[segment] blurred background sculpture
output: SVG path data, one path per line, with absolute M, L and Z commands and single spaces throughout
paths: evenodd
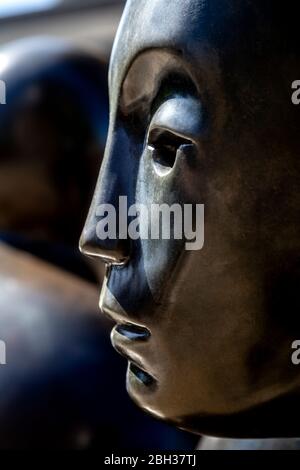
M 227 437 L 261 437 L 294 436 L 298 435 L 299 371 L 291 362 L 291 343 L 300 336 L 299 305 L 299 109 L 291 104 L 291 84 L 299 73 L 298 22 L 298 7 L 289 8 L 276 1 L 208 0 L 155 0 L 128 0 L 115 42 L 110 65 L 110 124 L 105 155 L 96 190 L 81 240 L 81 251 L 106 264 L 106 278 L 101 295 L 101 309 L 117 323 L 111 336 L 115 348 L 128 359 L 127 388 L 132 398 L 146 411 L 191 431 Z M 106 203 L 117 205 L 119 195 L 127 195 L 130 204 L 191 203 L 205 204 L 205 247 L 199 252 L 186 252 L 183 240 L 99 240 L 96 234 L 98 204 Z

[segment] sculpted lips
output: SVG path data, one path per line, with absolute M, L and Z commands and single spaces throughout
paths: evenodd
M 132 362 L 130 362 L 129 369 L 132 374 L 145 385 L 148 386 L 152 385 L 155 383 L 155 379 Z
M 111 338 L 112 344 L 116 351 L 123 356 L 129 361 L 129 370 L 128 368 L 129 377 L 135 379 L 137 383 L 142 384 L 148 387 L 157 383 L 152 373 L 147 372 L 151 368 L 149 364 L 146 364 L 145 356 L 147 355 L 148 347 L 147 343 L 151 337 L 151 332 L 146 327 L 135 324 L 128 320 L 128 316 L 126 312 L 121 306 L 115 297 L 107 287 L 107 282 L 108 276 L 106 276 L 100 298 L 100 307 L 101 311 L 115 321 L 116 325 L 111 332 Z
M 156 381 L 153 376 L 146 372 L 139 354 L 136 350 L 135 346 L 139 343 L 148 341 L 151 335 L 149 330 L 143 327 L 128 323 L 126 324 L 119 324 L 113 329 L 111 337 L 114 348 L 129 361 L 129 373 L 133 375 L 139 382 L 147 386 L 154 385 Z
M 140 341 L 146 341 L 150 336 L 150 332 L 146 328 L 131 324 L 119 324 L 121 325 L 117 325 L 116 330 L 120 335 L 122 335 L 131 340 Z

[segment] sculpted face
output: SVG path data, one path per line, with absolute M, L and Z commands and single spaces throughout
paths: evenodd
M 154 415 L 196 432 L 238 437 L 251 437 L 294 434 L 291 418 L 300 380 L 298 370 L 291 362 L 291 344 L 300 334 L 298 287 L 299 283 L 299 127 L 299 109 L 291 104 L 291 84 L 297 77 L 299 59 L 296 50 L 295 12 L 281 10 L 274 1 L 208 0 L 128 0 L 113 51 L 110 69 L 110 127 L 105 156 L 90 212 L 81 239 L 81 250 L 107 263 L 107 273 L 100 300 L 100 308 L 117 322 L 112 334 L 113 346 L 129 360 L 127 383 L 128 393 L 142 408 Z M 205 243 L 201 250 L 186 251 L 185 240 L 100 240 L 97 236 L 97 205 L 105 203 L 117 205 L 120 194 L 128 196 L 128 204 L 205 204 Z

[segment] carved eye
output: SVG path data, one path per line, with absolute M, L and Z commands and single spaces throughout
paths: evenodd
M 178 150 L 183 146 L 192 144 L 191 141 L 175 134 L 173 132 L 166 130 L 155 129 L 150 132 L 148 142 L 148 146 L 152 151 L 152 156 L 154 163 L 158 165 L 164 172 L 168 172 L 174 167 Z

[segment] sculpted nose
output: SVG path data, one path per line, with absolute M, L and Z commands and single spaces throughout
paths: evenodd
M 98 181 L 91 206 L 89 212 L 80 240 L 79 245 L 80 251 L 85 255 L 99 258 L 105 263 L 110 264 L 123 265 L 129 260 L 130 243 L 127 237 L 127 210 L 124 214 L 125 208 L 123 203 L 120 208 L 119 201 L 120 196 L 127 198 L 128 174 L 130 170 L 124 161 L 124 144 L 122 153 L 123 163 L 120 163 L 120 154 L 117 147 L 122 146 L 122 139 L 120 137 L 115 139 L 118 144 L 108 142 Z M 123 223 L 122 227 L 118 224 L 121 218 Z M 108 236 L 103 236 L 104 231 Z M 120 210 L 123 212 L 120 218 Z
M 96 257 L 100 259 L 104 262 L 108 264 L 123 265 L 128 261 L 129 257 L 129 244 L 127 240 L 99 240 L 97 236 L 95 224 L 90 220 L 88 220 L 85 226 L 80 239 L 79 246 L 80 250 L 84 255 L 92 257 Z

